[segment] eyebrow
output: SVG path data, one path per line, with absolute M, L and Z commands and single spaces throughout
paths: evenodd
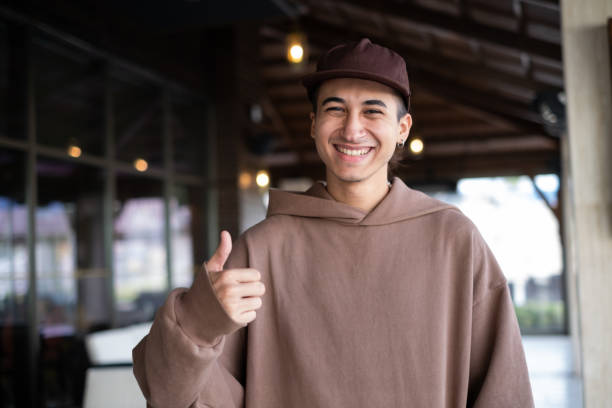
M 328 97 L 322 102 L 322 106 L 328 103 L 335 102 L 341 103 L 345 103 L 345 100 L 341 98 L 337 97 Z
M 387 108 L 387 106 L 383 101 L 379 100 L 367 100 L 362 104 L 367 105 L 375 105 Z
M 387 106 L 383 101 L 375 99 L 371 99 L 373 100 L 367 100 L 363 102 L 363 105 L 373 105 L 380 106 L 386 108 L 387 108 Z M 329 97 L 325 99 L 324 99 L 321 105 L 323 106 L 328 103 L 335 102 L 339 103 L 343 103 L 347 102 L 342 98 L 338 97 Z

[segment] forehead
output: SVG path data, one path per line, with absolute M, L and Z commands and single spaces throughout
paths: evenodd
M 372 99 L 393 100 L 395 93 L 391 88 L 379 82 L 354 78 L 339 78 L 324 81 L 319 88 L 319 100 L 323 97 L 337 96 L 346 100 L 354 98 L 357 99 Z

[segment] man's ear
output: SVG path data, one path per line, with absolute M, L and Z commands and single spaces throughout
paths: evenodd
M 408 139 L 409 133 L 413 123 L 411 115 L 407 112 L 399 121 L 399 131 L 398 138 L 399 138 L 398 142 L 404 142 Z
M 311 112 L 310 115 L 311 125 L 310 130 L 310 134 L 311 138 L 315 139 L 315 126 L 316 116 L 314 112 Z

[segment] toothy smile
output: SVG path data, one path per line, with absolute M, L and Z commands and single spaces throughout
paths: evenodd
M 352 148 L 347 147 L 349 146 L 339 145 L 334 145 L 335 149 L 340 152 L 347 155 L 352 156 L 361 156 L 365 155 L 371 151 L 372 147 Z

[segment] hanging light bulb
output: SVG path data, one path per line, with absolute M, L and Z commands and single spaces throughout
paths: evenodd
M 299 63 L 302 61 L 304 52 L 302 45 L 298 44 L 294 44 L 290 46 L 288 53 L 288 57 L 289 61 L 295 63 Z
M 409 145 L 410 149 L 413 154 L 418 155 L 422 153 L 424 149 L 424 144 L 422 140 L 420 138 L 416 137 L 411 140 Z
M 269 186 L 270 180 L 270 178 L 268 172 L 264 170 L 261 170 L 257 172 L 256 178 L 255 180 L 257 185 L 262 188 Z
M 293 64 L 301 64 L 306 58 L 306 40 L 304 34 L 298 32 L 294 32 L 287 35 L 286 40 L 287 54 L 287 60 Z

